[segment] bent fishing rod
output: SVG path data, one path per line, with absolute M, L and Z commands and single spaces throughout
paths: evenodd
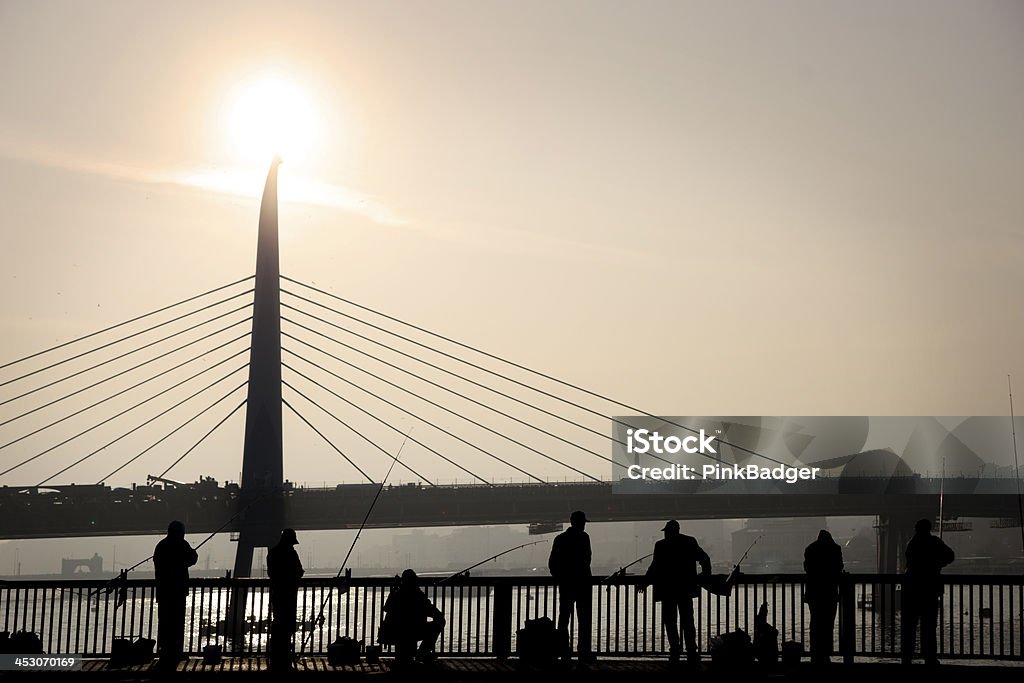
M 354 538 L 336 575 L 335 580 L 339 579 L 344 572 L 351 555 L 379 499 L 388 479 L 399 459 L 409 437 L 408 433 L 406 433 L 396 455 L 393 460 L 367 510 Z M 333 590 L 331 590 L 321 604 L 318 615 L 311 623 L 322 624 L 326 607 L 333 597 Z M 305 652 L 307 645 L 313 634 L 313 630 L 311 627 L 303 641 L 301 652 Z
M 600 582 L 603 584 L 610 582 L 614 578 L 623 576 L 626 574 L 626 570 L 648 558 L 653 556 L 653 552 L 642 556 L 625 565 L 606 577 Z
M 545 542 L 542 540 L 532 542 L 526 543 L 513 547 L 491 556 L 451 575 L 441 580 L 437 585 L 442 585 L 456 578 L 467 576 L 469 571 L 509 553 L 513 552 L 520 549 Z

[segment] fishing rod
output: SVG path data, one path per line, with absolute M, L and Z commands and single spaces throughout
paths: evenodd
M 740 571 L 740 566 L 754 546 L 764 537 L 764 533 L 755 538 L 754 540 L 748 547 L 737 563 L 736 563 L 727 580 L 727 582 L 731 582 Z
M 645 555 L 634 560 L 628 564 L 624 565 L 601 581 L 601 585 L 609 582 L 614 578 L 624 576 L 629 568 L 639 563 L 648 558 L 653 556 L 653 552 Z
M 700 574 L 697 578 L 697 583 L 711 594 L 722 596 L 727 596 L 731 594 L 732 587 L 735 583 L 740 572 L 741 565 L 755 545 L 765 536 L 761 534 L 751 543 L 728 575 L 718 574 Z
M 761 534 L 750 544 L 735 566 L 738 568 L 742 563 L 745 559 L 754 546 L 764 537 L 764 534 Z
M 360 526 L 336 575 L 335 580 L 339 579 L 344 572 L 349 559 L 376 505 L 389 477 L 397 463 L 412 431 L 410 427 L 409 433 L 403 435 L 403 440 L 394 458 L 366 512 Z M 326 607 L 333 597 L 333 590 L 331 590 L 323 601 L 316 619 L 312 619 L 310 623 L 322 624 Z M 300 650 L 304 653 L 314 629 L 310 628 Z
M 945 468 L 945 456 L 943 456 L 942 463 L 940 485 L 939 508 L 939 539 L 941 540 L 943 536 L 944 526 L 944 518 L 943 514 L 944 506 L 944 490 Z
M 193 548 L 196 552 L 204 545 L 211 540 L 253 505 L 268 494 L 264 492 L 254 498 L 234 514 L 225 522 L 215 530 L 208 535 L 203 541 Z M 154 559 L 154 554 L 125 569 L 122 569 L 118 576 L 109 580 L 107 584 L 92 591 L 86 596 L 90 598 L 94 595 L 104 590 L 108 593 L 113 590 L 113 584 L 126 581 L 129 572 Z
M 1007 374 L 1011 420 L 1011 427 L 1014 455 L 1019 519 L 1021 534 L 1022 552 L 1024 552 L 1024 503 L 1021 496 L 1021 488 L 1020 469 L 1018 457 L 1015 430 L 1015 423 L 1012 394 L 1011 376 Z
M 543 540 L 539 540 L 532 542 L 526 543 L 513 547 L 491 556 L 486 559 L 476 563 L 441 580 L 437 585 L 442 585 L 456 578 L 466 576 L 473 569 L 514 551 L 544 542 Z

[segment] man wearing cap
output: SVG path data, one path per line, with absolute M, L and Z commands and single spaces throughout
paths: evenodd
M 271 637 L 269 650 L 271 668 L 290 668 L 292 655 L 292 639 L 296 630 L 296 611 L 298 584 L 304 573 L 299 557 L 294 547 L 298 542 L 295 531 L 291 529 L 284 529 L 278 543 L 267 552 L 267 574 L 270 581 L 270 600 L 272 611 Z
M 578 630 L 578 654 L 580 662 L 587 663 L 594 661 L 591 649 L 592 597 L 591 564 L 592 555 L 589 535 L 584 531 L 587 520 L 584 511 L 576 511 L 571 514 L 570 527 L 554 539 L 549 560 L 549 571 L 557 582 L 559 594 L 558 630 L 566 647 L 572 649 L 568 637 L 569 624 L 575 605 Z
M 158 602 L 158 647 L 160 668 L 175 670 L 183 654 L 188 572 L 188 568 L 196 564 L 199 556 L 185 539 L 185 525 L 176 519 L 169 525 L 166 537 L 157 544 L 153 556 L 155 570 L 156 598 Z
M 696 565 L 700 565 L 703 575 L 711 575 L 710 558 L 693 537 L 681 534 L 679 522 L 670 519 L 663 528 L 664 538 L 656 543 L 651 564 L 642 582 L 637 585 L 637 592 L 643 592 L 648 584 L 654 586 L 654 600 L 662 602 L 662 617 L 670 645 L 670 661 L 678 662 L 680 654 L 680 639 L 677 624 L 677 611 L 682 623 L 688 661 L 692 663 L 699 662 L 692 599 L 700 595 Z

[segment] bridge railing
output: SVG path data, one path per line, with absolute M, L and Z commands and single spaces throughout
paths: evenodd
M 120 601 L 118 587 L 107 581 L 0 581 L 0 615 L 4 630 L 37 632 L 47 653 L 79 653 L 93 657 L 108 657 L 115 639 L 156 638 L 158 615 L 153 580 L 128 580 Z M 447 620 L 437 646 L 441 656 L 509 656 L 516 652 L 516 633 L 528 620 L 544 616 L 557 619 L 558 593 L 550 577 L 472 577 L 445 583 L 425 578 L 423 588 Z M 945 575 L 938 627 L 939 656 L 960 659 L 1024 659 L 1024 576 Z M 186 611 L 185 650 L 198 656 L 206 645 L 219 644 L 227 656 L 265 655 L 270 633 L 269 581 L 262 579 L 195 579 L 190 582 Z M 697 640 L 702 652 L 708 654 L 711 637 L 739 629 L 753 635 L 755 614 L 763 602 L 768 604 L 768 622 L 779 630 L 779 642 L 796 641 L 809 645 L 809 609 L 803 601 L 803 574 L 742 575 L 727 597 L 702 592 L 694 604 Z M 387 578 L 353 578 L 344 584 L 328 579 L 303 579 L 299 590 L 296 650 L 320 655 L 341 634 L 373 644 L 382 619 L 383 605 L 395 581 Z M 856 657 L 899 657 L 901 652 L 900 575 L 847 575 L 834 630 L 835 652 L 849 661 Z M 592 644 L 598 656 L 664 655 L 669 647 L 661 622 L 661 608 L 650 592 L 636 593 L 637 577 L 623 577 L 606 584 L 594 578 Z

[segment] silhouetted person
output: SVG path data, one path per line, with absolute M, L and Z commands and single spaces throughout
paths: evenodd
M 185 539 L 185 525 L 179 521 L 172 521 L 168 528 L 167 536 L 157 544 L 153 557 L 155 572 L 156 596 L 158 603 L 158 647 L 160 668 L 175 669 L 183 654 L 186 602 L 188 587 L 188 568 L 196 564 L 199 556 Z
M 267 552 L 267 574 L 270 581 L 270 597 L 273 619 L 271 627 L 270 654 L 270 665 L 275 668 L 290 668 L 293 651 L 292 640 L 296 630 L 296 604 L 299 579 L 305 574 L 295 547 L 298 543 L 295 530 L 286 528 L 282 533 L 279 542 Z
M 395 645 L 396 663 L 405 664 L 411 662 L 414 654 L 422 661 L 431 661 L 435 656 L 435 645 L 446 623 L 443 615 L 418 586 L 417 574 L 411 569 L 407 569 L 402 573 L 400 585 L 388 597 L 383 608 L 385 615 L 378 638 L 378 643 Z M 417 652 L 417 642 L 421 643 Z
M 804 569 L 807 575 L 806 586 L 803 599 L 808 605 L 810 613 L 810 642 L 811 662 L 817 664 L 829 663 L 834 646 L 833 634 L 839 599 L 839 585 L 844 565 L 841 548 L 827 530 L 820 530 L 817 540 L 808 545 L 805 550 Z
M 694 537 L 681 534 L 679 522 L 670 519 L 663 528 L 664 538 L 656 542 L 652 561 L 641 584 L 637 585 L 637 592 L 643 592 L 647 586 L 653 584 L 655 601 L 661 601 L 663 622 L 670 644 L 670 661 L 678 662 L 680 655 L 680 640 L 677 622 L 677 611 L 682 623 L 688 661 L 695 663 L 699 661 L 692 599 L 700 595 L 696 565 L 700 564 L 702 575 L 711 575 L 711 560 Z
M 555 537 L 549 559 L 549 570 L 558 585 L 559 610 L 557 627 L 561 637 L 569 651 L 565 653 L 566 658 L 571 655 L 571 643 L 569 639 L 569 624 L 575 607 L 577 622 L 579 660 L 584 663 L 593 661 L 591 646 L 592 598 L 591 564 L 592 554 L 589 536 L 584 530 L 587 520 L 584 511 L 574 511 L 570 517 L 570 528 Z
M 902 659 L 904 664 L 910 664 L 913 658 L 915 634 L 919 620 L 921 625 L 921 650 L 926 663 L 932 665 L 937 664 L 936 630 L 940 596 L 942 592 L 941 569 L 954 561 L 954 551 L 940 539 L 931 534 L 932 524 L 929 519 L 921 519 L 915 525 L 915 534 L 906 547 L 906 571 L 902 593 L 902 614 L 903 638 Z

